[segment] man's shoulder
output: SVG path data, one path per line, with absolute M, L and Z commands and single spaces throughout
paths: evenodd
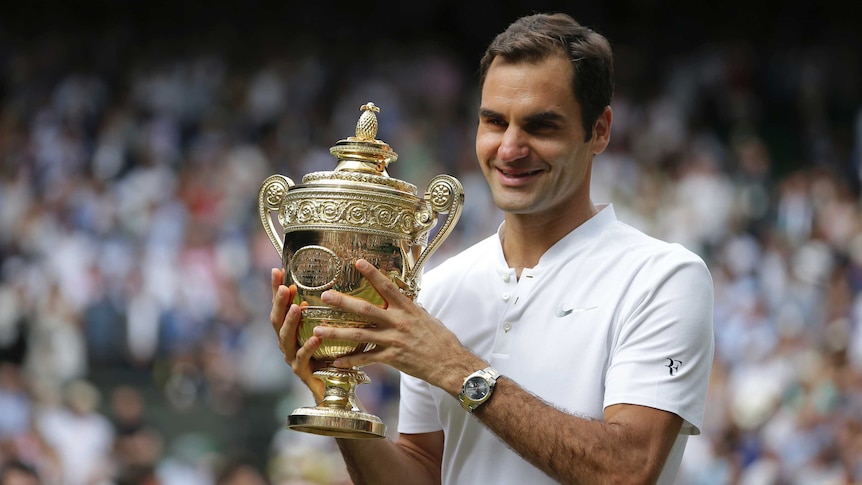
M 677 275 L 683 272 L 699 281 L 712 280 L 708 266 L 702 257 L 690 249 L 679 243 L 660 239 L 624 223 L 618 222 L 603 233 L 602 237 L 593 246 L 594 250 L 591 254 L 593 262 L 604 271 L 632 281 L 639 281 L 648 286 L 656 284 L 672 275 Z
M 669 258 L 680 261 L 698 262 L 703 263 L 702 259 L 698 254 L 679 243 L 661 239 L 623 222 L 618 221 L 613 227 L 612 231 L 606 234 L 606 241 L 602 242 L 606 249 L 610 245 L 614 245 L 622 257 L 643 258 L 651 259 L 656 258 L 662 259 Z

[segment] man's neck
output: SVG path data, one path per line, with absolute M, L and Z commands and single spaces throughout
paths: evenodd
M 556 243 L 576 228 L 598 213 L 598 208 L 591 203 L 584 211 L 563 214 L 559 217 L 543 218 L 533 215 L 505 214 L 505 222 L 502 234 L 502 245 L 505 258 L 509 266 L 515 269 L 519 278 L 524 268 L 531 268 L 537 265 L 541 257 Z

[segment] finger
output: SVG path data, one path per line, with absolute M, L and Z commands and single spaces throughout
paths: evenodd
M 342 310 L 364 316 L 375 322 L 379 322 L 386 317 L 385 310 L 363 299 L 346 295 L 337 291 L 332 290 L 328 290 L 322 293 L 321 298 L 324 303 L 332 307 L 338 308 Z
M 402 306 L 411 301 L 408 297 L 402 294 L 397 285 L 388 277 L 366 260 L 358 259 L 355 264 L 356 268 L 384 299 L 385 305 L 381 308 L 363 299 L 345 295 L 336 291 L 330 290 L 324 292 L 321 297 L 326 304 L 351 312 L 366 316 L 376 321 L 386 315 L 384 311 L 394 302 L 398 302 Z
M 279 347 L 282 351 L 286 362 L 292 365 L 296 355 L 298 339 L 297 338 L 297 330 L 300 320 L 301 311 L 298 305 L 293 304 L 287 309 L 281 325 L 277 332 L 278 333 Z
M 364 259 L 358 259 L 355 263 L 356 268 L 372 285 L 383 298 L 390 304 L 397 302 L 402 299 L 410 300 L 392 280 L 392 279 L 366 260 Z
M 343 328 L 334 326 L 320 325 L 313 328 L 313 335 L 324 340 L 338 340 L 367 343 L 378 343 L 373 341 L 376 334 L 371 331 L 361 327 L 351 328 Z
M 296 299 L 297 291 L 295 284 L 288 287 L 281 285 L 277 290 L 270 316 L 271 324 L 276 333 L 279 333 L 283 327 L 287 312 L 292 302 Z M 307 306 L 307 302 L 302 302 L 302 306 Z
M 313 360 L 314 354 L 322 344 L 321 339 L 311 336 L 307 340 L 304 345 L 297 350 L 294 361 L 291 363 L 291 367 L 296 375 L 307 385 L 312 392 L 315 398 L 315 402 L 321 403 L 323 400 L 325 389 L 323 381 L 315 377 L 313 372 L 315 367 Z
M 289 303 L 292 300 L 291 295 L 291 290 L 283 285 L 281 285 L 274 290 L 273 303 L 270 315 L 270 321 L 273 328 L 277 334 L 283 326 Z
M 307 369 L 314 354 L 320 346 L 322 342 L 320 338 L 313 336 L 307 339 L 304 345 L 295 352 L 295 357 L 292 366 L 294 370 Z
M 277 289 L 282 285 L 283 281 L 284 273 L 282 269 L 278 268 L 272 268 L 271 273 L 271 284 L 272 290 L 273 300 L 275 300 Z
M 375 349 L 357 353 L 349 356 L 340 357 L 334 360 L 332 365 L 336 367 L 343 368 L 360 367 L 381 361 L 380 354 L 385 350 L 380 346 L 376 346 Z

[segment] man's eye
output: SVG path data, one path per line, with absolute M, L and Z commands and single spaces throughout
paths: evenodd
M 548 122 L 536 122 L 538 123 L 533 123 L 529 125 L 528 130 L 535 132 L 550 131 L 556 129 L 556 124 Z

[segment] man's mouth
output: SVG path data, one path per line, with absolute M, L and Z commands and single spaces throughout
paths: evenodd
M 513 172 L 504 170 L 500 170 L 501 174 L 508 178 L 522 178 L 532 176 L 542 171 L 540 170 L 527 171 Z

